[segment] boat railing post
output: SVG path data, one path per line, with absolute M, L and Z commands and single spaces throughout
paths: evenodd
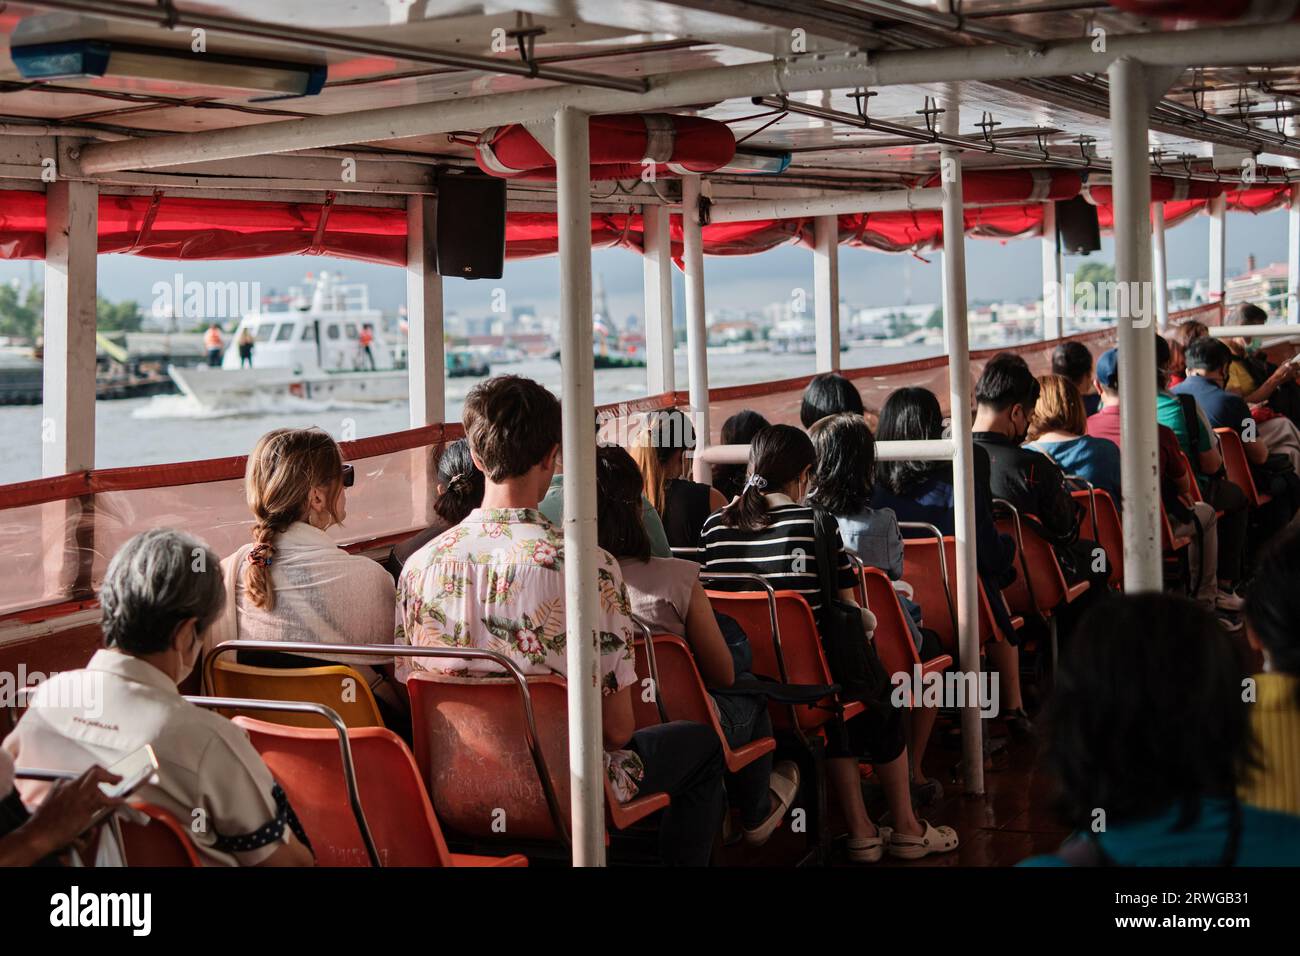
M 1209 200 L 1207 208 L 1210 219 L 1208 242 L 1208 285 L 1207 296 L 1209 301 L 1222 302 L 1224 297 L 1226 268 L 1226 197 L 1221 194 Z
M 840 370 L 840 334 L 838 240 L 838 215 L 817 216 L 814 222 L 814 280 L 816 367 L 817 372 L 834 372 Z
M 642 207 L 644 230 L 643 269 L 647 374 L 647 389 L 649 396 L 675 392 L 675 343 L 673 323 L 673 281 L 668 208 L 663 204 L 647 204 Z
M 1141 62 L 1122 56 L 1108 68 L 1113 160 L 1114 223 L 1121 422 L 1121 491 L 1126 502 L 1146 502 L 1148 506 L 1127 508 L 1124 517 L 1124 590 L 1128 593 L 1163 590 L 1159 513 L 1158 458 L 1156 407 L 1156 358 L 1151 267 L 1151 197 L 1148 158 L 1148 75 Z
M 445 362 L 443 293 L 442 280 L 436 268 L 436 197 L 413 195 L 407 199 L 407 263 L 406 270 L 408 335 L 407 350 L 409 421 L 411 429 L 443 423 L 445 416 Z M 436 483 L 435 458 L 426 452 L 415 457 L 411 484 L 412 514 L 418 521 L 430 521 Z
M 1063 305 L 1065 298 L 1062 282 L 1062 259 L 1056 223 L 1055 202 L 1047 201 L 1042 204 L 1043 216 L 1041 247 L 1042 260 L 1042 337 L 1045 342 L 1061 338 L 1064 328 L 1064 314 Z
M 1290 205 L 1288 213 L 1288 279 L 1287 322 L 1293 325 L 1300 324 L 1300 183 L 1290 186 Z
M 708 387 L 707 344 L 702 227 L 700 219 L 701 179 L 699 175 L 685 175 L 682 180 L 683 262 L 685 274 L 689 396 L 696 434 L 696 451 L 693 461 L 693 476 L 696 481 L 708 483 L 711 479 L 711 468 L 699 453 L 710 444 L 711 437 Z
M 567 679 L 573 863 L 577 866 L 604 866 L 605 859 L 603 742 L 597 602 L 595 458 L 596 444 L 593 437 L 594 377 L 591 249 L 589 115 L 563 106 L 554 114 L 560 273 L 561 351 L 564 487 L 564 522 Z
M 1167 328 L 1169 321 L 1168 290 L 1164 202 L 1152 203 L 1151 223 L 1152 263 L 1152 274 L 1154 305 L 1159 329 L 1162 333 Z
M 945 146 L 940 152 L 940 176 L 943 193 L 943 241 L 944 321 L 949 359 L 949 391 L 953 460 L 958 644 L 961 669 L 974 677 L 964 686 L 979 686 L 980 654 L 978 623 L 978 595 L 971 404 L 972 388 L 968 331 L 961 149 Z M 979 698 L 960 701 L 964 789 L 968 794 L 984 793 L 983 741 Z M 945 101 L 940 119 L 944 132 L 955 135 L 959 132 L 959 104 L 955 96 Z

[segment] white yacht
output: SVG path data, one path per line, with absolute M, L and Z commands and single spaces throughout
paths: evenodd
M 262 310 L 246 314 L 227 338 L 221 366 L 169 367 L 168 372 L 181 391 L 206 407 L 214 408 L 240 404 L 253 395 L 288 395 L 306 399 L 363 402 L 401 401 L 407 397 L 407 372 L 397 360 L 395 346 L 386 339 L 381 311 L 369 307 L 367 286 L 361 284 L 344 284 L 335 275 L 322 271 L 307 296 L 306 289 L 291 289 L 286 310 Z M 239 340 L 246 329 L 254 339 L 250 366 L 241 362 Z M 360 340 L 365 329 L 370 331 L 369 356 Z

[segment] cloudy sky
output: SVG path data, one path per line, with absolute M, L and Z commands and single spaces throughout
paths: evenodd
M 118 255 L 99 257 L 100 292 L 113 301 L 134 299 L 148 310 L 156 281 L 171 283 L 176 272 L 186 281 L 259 282 L 263 293 L 301 282 L 305 273 L 323 268 L 340 269 L 349 280 L 368 283 L 372 305 L 392 311 L 405 301 L 405 283 L 403 270 L 357 262 L 303 257 L 282 257 L 242 261 L 180 262 Z M 794 288 L 812 289 L 812 254 L 803 248 L 781 248 L 753 257 L 705 257 L 709 308 L 759 309 L 773 301 L 788 301 Z M 942 267 L 939 254 L 925 254 L 928 263 L 910 255 L 843 249 L 840 256 L 842 297 L 853 307 L 893 305 L 909 300 L 918 303 L 939 301 Z M 974 238 L 967 243 L 969 293 L 972 300 L 1029 299 L 1041 293 L 1040 243 L 1036 240 L 1003 243 Z M 507 263 L 503 281 L 448 279 L 445 284 L 446 307 L 468 316 L 489 314 L 493 288 L 504 287 L 507 307 L 531 305 L 541 314 L 555 314 L 558 302 L 558 259 L 548 258 Z M 1230 214 L 1228 218 L 1228 274 L 1240 273 L 1250 253 L 1262 264 L 1286 260 L 1286 211 L 1276 211 L 1262 215 Z M 641 312 L 642 268 L 638 254 L 621 251 L 595 251 L 592 266 L 604 282 L 615 318 Z M 1205 277 L 1207 270 L 1208 218 L 1200 215 L 1167 232 L 1170 279 Z M 40 274 L 39 263 L 0 262 L 0 281 Z M 1113 248 L 1108 238 L 1094 257 L 1110 263 Z M 1067 271 L 1076 267 L 1081 260 L 1068 260 Z M 681 280 L 678 274 L 677 299 L 681 304 Z

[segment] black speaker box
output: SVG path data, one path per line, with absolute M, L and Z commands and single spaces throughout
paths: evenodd
M 1063 252 L 1073 255 L 1084 255 L 1100 249 L 1100 233 L 1097 209 L 1082 196 L 1077 196 L 1071 199 L 1055 201 L 1056 223 L 1060 245 Z
M 437 209 L 436 248 L 437 270 L 440 275 L 472 279 L 488 278 L 499 279 L 503 277 L 506 231 L 506 181 L 482 175 L 440 172 L 437 177 Z

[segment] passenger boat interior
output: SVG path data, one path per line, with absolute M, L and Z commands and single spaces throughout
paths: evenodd
M 11 681 L 84 669 L 104 641 L 102 590 L 115 556 L 142 531 L 179 528 L 225 559 L 253 541 L 244 456 L 104 469 L 97 462 L 94 301 L 99 256 L 230 262 L 290 254 L 382 263 L 405 288 L 406 343 L 377 341 L 380 363 L 353 363 L 359 321 L 335 301 L 242 320 L 261 348 L 285 351 L 284 367 L 243 371 L 231 337 L 221 367 L 183 370 L 195 395 L 228 388 L 372 391 L 409 403 L 409 429 L 338 442 L 349 476 L 346 523 L 328 530 L 334 544 L 379 563 L 437 520 L 441 456 L 467 429 L 446 415 L 449 377 L 475 374 L 445 343 L 443 280 L 493 283 L 506 261 L 550 256 L 560 294 L 563 541 L 568 672 L 595 673 L 599 510 L 593 408 L 606 446 L 626 423 L 680 408 L 695 424 L 689 474 L 706 485 L 722 467 L 751 468 L 757 442 L 727 442 L 723 424 L 742 410 L 798 427 L 813 376 L 711 388 L 707 341 L 711 261 L 797 245 L 812 250 L 813 337 L 795 342 L 855 389 L 875 438 L 875 460 L 951 470 L 951 530 L 907 528 L 903 576 L 938 647 L 924 660 L 889 575 L 859 562 L 851 591 L 875 616 L 874 652 L 891 673 L 977 678 L 997 650 L 1023 689 L 1023 705 L 986 720 L 977 695 L 938 701 L 923 766 L 910 769 L 917 816 L 961 837 L 952 852 L 885 853 L 881 867 L 1004 867 L 1053 854 L 1078 827 L 1057 812 L 1061 769 L 1048 755 L 1046 720 L 1089 588 L 1119 601 L 1190 592 L 1199 532 L 1171 522 L 1162 503 L 1157 338 L 1198 323 L 1207 342 L 1250 345 L 1253 362 L 1282 368 L 1300 344 L 1300 22 L 1296 4 L 1159 0 L 604 0 L 600 2 L 402 0 L 27 0 L 0 4 L 0 257 L 44 267 L 44 404 L 41 440 L 42 478 L 0 486 L 0 671 Z M 658 829 L 679 798 L 651 791 L 623 800 L 607 780 L 598 684 L 506 665 L 490 643 L 470 638 L 438 652 L 497 662 L 496 679 L 410 683 L 408 736 L 390 733 L 364 679 L 360 699 L 337 696 L 347 662 L 282 671 L 245 664 L 258 644 L 241 632 L 221 654 L 209 653 L 180 690 L 237 722 L 298 809 L 319 865 L 548 867 L 656 863 Z M 753 644 L 755 677 L 805 691 L 769 704 L 770 732 L 734 749 L 682 636 L 637 634 L 637 728 L 690 719 L 718 732 L 729 773 L 772 754 L 800 768 L 793 810 L 761 847 L 718 830 L 709 858 L 715 866 L 859 866 L 852 819 L 828 794 L 827 721 L 851 722 L 864 706 L 836 679 L 804 598 L 766 585 L 736 592 L 703 548 L 674 554 L 704 560 L 702 586 Z M 1076 535 L 1104 547 L 1103 569 L 1062 566 L 1029 512 L 994 502 L 998 530 L 1014 548 L 1014 573 L 990 596 L 976 542 L 985 458 L 975 385 L 1016 356 L 1037 381 L 1069 343 L 1084 346 L 1116 400 L 1116 494 L 1076 482 Z M 842 367 L 840 249 L 943 259 L 943 355 L 893 364 Z M 645 397 L 596 408 L 591 251 L 618 247 L 643 256 L 645 311 Z M 969 348 L 966 239 L 1042 246 L 1041 337 L 1004 348 Z M 1234 337 L 1224 248 L 1234 222 L 1278 209 L 1290 217 L 1286 300 L 1247 335 Z M 147 804 L 119 834 L 128 865 L 206 865 L 184 820 Z M 1169 310 L 1165 233 L 1199 217 L 1210 220 L 1208 298 L 1189 310 Z M 1100 248 L 1102 234 L 1114 243 L 1116 309 L 1081 325 L 1062 256 Z M 1234 427 L 1213 436 L 1253 515 L 1300 479 L 1269 485 Z M 905 388 L 933 392 L 945 422 L 942 433 L 886 437 L 885 402 Z M 856 781 L 873 821 L 902 828 L 887 797 L 898 777 L 862 759 Z M 1213 611 L 1253 675 L 1265 668 L 1230 589 Z M 299 651 L 393 660 L 392 646 L 357 639 L 351 652 L 299 633 Z M 1292 516 L 1250 519 L 1250 548 L 1261 548 Z M 685 277 L 685 344 L 674 339 L 674 274 Z M 31 714 L 21 693 L 0 714 L 4 734 Z M 504 835 L 488 812 L 509 799 Z

